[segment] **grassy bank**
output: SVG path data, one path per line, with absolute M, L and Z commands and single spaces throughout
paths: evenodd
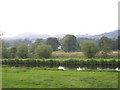
M 2 77 L 3 81 L 2 84 L 3 88 L 117 88 L 118 86 L 118 72 L 114 71 L 85 71 L 76 71 L 72 70 L 68 71 L 63 71 L 51 68 L 52 69 L 42 68 L 29 68 L 17 67 L 19 68 L 11 67 L 7 68 L 9 67 L 4 67 L 2 68 L 3 72 L 2 75 L 4 76 Z

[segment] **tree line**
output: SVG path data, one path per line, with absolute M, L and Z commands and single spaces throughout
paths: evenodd
M 4 40 L 2 40 L 2 58 L 34 58 L 32 57 L 39 58 L 47 58 L 51 57 L 52 50 L 53 51 L 58 51 L 59 49 L 58 47 L 61 46 L 61 48 L 60 49 L 64 51 L 67 52 L 74 52 L 83 51 L 86 57 L 91 58 L 91 57 L 95 57 L 95 54 L 100 51 L 105 54 L 111 51 L 116 50 L 120 50 L 120 47 L 118 47 L 120 43 L 120 37 L 119 35 L 118 39 L 113 40 L 107 37 L 102 37 L 98 40 L 93 40 L 86 38 L 77 38 L 73 35 L 68 34 L 61 39 L 56 38 L 54 37 L 50 37 L 46 39 L 42 39 L 40 38 L 36 39 L 33 43 L 32 41 L 27 39 L 21 40 L 16 40 L 7 42 Z M 10 43 L 11 42 L 13 43 Z

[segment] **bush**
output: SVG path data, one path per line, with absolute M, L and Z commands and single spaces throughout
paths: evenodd
M 98 48 L 97 44 L 91 41 L 87 40 L 85 41 L 84 41 L 82 45 L 82 49 L 84 53 L 84 55 L 88 58 L 94 58 L 96 53 L 98 52 Z
M 63 36 L 62 43 L 62 47 L 65 52 L 72 52 L 79 51 L 78 48 L 79 50 L 79 45 L 75 36 L 73 35 L 68 34 L 68 36 L 67 34 L 64 38 Z
M 18 58 L 27 58 L 28 56 L 28 48 L 26 44 L 20 44 L 17 48 L 17 52 L 16 53 Z
M 52 51 L 52 49 L 50 45 L 38 45 L 35 49 L 35 53 L 36 57 L 41 58 L 47 58 L 51 57 Z

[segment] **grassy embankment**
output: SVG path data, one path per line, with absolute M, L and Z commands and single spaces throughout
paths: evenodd
M 2 68 L 3 72 L 2 74 L 3 76 L 3 88 L 117 88 L 118 86 L 118 72 L 116 71 L 97 71 L 91 70 L 79 71 L 71 70 L 63 71 L 51 68 L 44 68 L 36 67 L 32 68 L 24 67 L 16 67 L 18 68 L 12 67 L 4 67 Z M 44 59 L 34 59 L 30 58 L 26 59 L 4 59 L 2 60 L 9 64 L 10 63 L 17 64 L 21 63 L 26 64 L 24 63 L 38 64 L 42 64 L 47 63 L 51 65 L 56 64 L 56 63 L 59 64 L 59 62 L 63 62 L 66 64 L 82 64 L 84 65 L 85 63 L 89 64 L 93 64 L 93 65 L 97 64 L 101 64 L 105 65 L 108 64 L 112 64 L 114 67 L 114 64 L 118 63 L 119 60 L 115 57 L 115 58 L 108 59 L 100 58 L 87 59 L 83 58 L 78 58 L 81 57 L 81 53 L 81 52 L 68 53 L 60 52 L 52 52 L 58 55 L 58 59 L 55 55 L 56 58 Z M 75 57 L 77 56 L 75 55 L 80 55 L 80 56 Z M 71 61 L 71 56 L 73 57 Z M 60 54 L 60 59 L 59 57 Z M 54 61 L 55 59 L 55 62 Z
M 13 68 L 3 67 L 2 72 L 3 70 L 2 76 L 3 82 L 2 84 L 3 88 L 117 88 L 118 86 L 118 72 L 116 71 L 93 71 L 93 70 L 77 71 L 73 70 L 63 71 L 51 68 L 29 68 L 25 67 L 23 68 L 19 67 L 17 68 L 11 67 Z

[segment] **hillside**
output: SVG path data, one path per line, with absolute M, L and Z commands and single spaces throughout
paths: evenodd
M 105 33 L 96 35 L 77 35 L 77 37 L 83 37 L 87 38 L 98 39 L 104 36 L 112 39 L 116 39 L 118 36 L 119 35 L 120 37 L 120 30 L 116 30 L 114 31 Z
M 65 35 L 65 34 L 51 35 L 42 34 L 38 34 L 27 32 L 26 33 L 20 34 L 14 37 L 8 38 L 6 39 L 23 39 L 27 38 L 32 39 L 41 38 L 45 39 L 49 37 L 63 38 Z M 102 37 L 103 36 L 113 39 L 116 39 L 118 35 L 118 32 L 120 36 L 120 30 L 116 30 L 114 31 L 105 33 L 96 35 L 88 35 L 90 34 L 84 35 L 76 35 L 76 37 L 81 37 L 94 39 L 98 39 Z

